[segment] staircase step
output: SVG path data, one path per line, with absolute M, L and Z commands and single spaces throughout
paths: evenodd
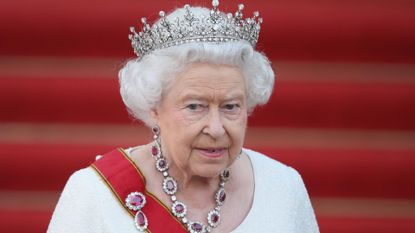
M 415 134 L 404 131 L 353 131 L 331 130 L 301 130 L 270 128 L 266 129 L 256 128 L 250 128 L 246 136 L 246 147 L 255 149 L 295 168 L 301 173 L 311 195 L 316 196 L 403 198 L 415 198 L 415 178 L 415 172 L 413 168 L 415 164 Z M 94 161 L 95 155 L 107 152 L 119 146 L 126 148 L 146 143 L 151 139 L 150 131 L 143 128 L 130 128 L 126 126 L 59 126 L 39 127 L 38 125 L 21 127 L 9 125 L 0 127 L 0 150 L 7 152 L 0 155 L 0 180 L 2 184 L 2 189 L 17 190 L 61 190 L 70 174 L 79 169 L 87 166 Z M 7 177 L 13 177 L 12 181 Z
M 399 218 L 395 219 L 375 218 L 362 218 L 350 217 L 346 218 L 332 217 L 318 217 L 317 219 L 320 228 L 320 232 L 325 233 L 389 233 L 393 232 L 400 233 L 413 233 L 415 230 L 415 222 L 413 218 Z
M 415 37 L 415 25 L 414 4 L 410 1 L 374 1 L 370 0 L 354 1 L 339 0 L 335 1 L 263 1 L 245 0 L 245 15 L 250 16 L 254 10 L 259 10 L 264 21 L 258 47 L 263 50 L 273 59 L 296 60 L 360 61 L 415 62 L 415 48 L 413 44 Z M 59 2 L 48 0 L 36 1 L 21 0 L 4 3 L 0 9 L 2 34 L 0 48 L 3 54 L 12 55 L 57 55 L 64 54 L 70 56 L 111 56 L 132 57 L 133 55 L 127 36 L 131 25 L 138 26 L 139 17 L 148 17 L 150 21 L 156 20 L 157 11 L 170 9 L 184 5 L 186 1 L 174 1 L 164 0 L 148 2 L 133 1 L 122 2 L 107 0 L 99 4 L 78 0 Z M 221 10 L 235 12 L 237 0 L 221 3 Z M 207 1 L 203 5 L 207 6 L 211 3 Z
M 415 65 L 378 65 L 314 63 L 276 63 L 277 80 L 273 96 L 267 105 L 256 110 L 250 119 L 250 126 L 346 128 L 383 129 L 415 129 L 415 79 Z M 117 71 L 121 65 L 119 61 L 107 59 L 82 59 L 22 58 L 22 62 L 28 69 L 22 70 L 19 65 L 19 58 L 8 60 L 3 57 L 0 72 L 0 104 L 5 109 L 0 116 L 0 121 L 86 123 L 131 123 L 120 97 L 117 77 Z
M 52 215 L 52 211 L 25 210 L 19 210 L 15 211 L 11 210 L 0 210 L 0 229 L 2 229 L 2 232 L 13 233 L 42 233 L 46 232 L 48 224 L 50 220 Z

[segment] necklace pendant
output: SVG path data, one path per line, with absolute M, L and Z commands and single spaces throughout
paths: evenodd
M 189 222 L 188 225 L 188 229 L 190 233 L 206 233 L 206 228 L 202 223 L 198 222 Z
M 227 169 L 226 169 L 220 174 L 221 182 L 225 182 L 228 181 L 228 180 L 230 176 L 230 171 Z
M 167 170 L 168 168 L 169 167 L 167 162 L 165 158 L 162 157 L 156 160 L 156 167 L 158 171 L 163 172 Z
M 177 201 L 173 203 L 172 207 L 172 211 L 175 216 L 181 218 L 185 217 L 187 213 L 187 208 L 185 204 L 181 202 Z
M 171 195 L 175 195 L 175 194 L 177 191 L 177 183 L 173 178 L 169 176 L 170 177 L 166 177 L 163 181 L 163 190 L 166 194 Z
M 224 188 L 220 188 L 216 193 L 215 198 L 216 203 L 218 206 L 222 206 L 224 203 L 226 199 L 226 193 Z
M 155 142 L 152 146 L 151 148 L 151 152 L 152 156 L 156 158 L 160 158 L 161 156 L 161 150 L 160 146 L 156 140 Z
M 146 230 L 148 226 L 148 222 L 147 218 L 143 212 L 142 211 L 138 211 L 135 216 L 134 220 L 136 228 L 141 232 L 147 231 Z
M 219 225 L 221 218 L 220 219 L 220 214 L 217 210 L 213 210 L 209 212 L 207 218 L 208 222 L 210 227 L 215 228 Z

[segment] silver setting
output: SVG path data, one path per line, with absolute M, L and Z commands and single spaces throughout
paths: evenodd
M 206 233 L 206 226 L 203 224 L 199 222 L 193 222 L 189 221 L 187 224 L 188 230 L 190 233 Z M 201 231 L 197 231 L 193 229 L 193 225 L 196 224 L 200 224 L 202 227 Z
M 183 218 L 185 215 L 186 217 L 187 212 L 187 208 L 185 204 L 181 202 L 177 201 L 172 204 L 172 212 L 176 217 Z M 183 212 L 181 213 L 176 212 L 176 209 L 175 208 L 179 205 L 183 206 Z
M 166 171 L 169 167 L 169 165 L 166 160 L 165 158 L 159 157 L 156 161 L 156 167 L 158 171 L 162 172 Z M 163 162 L 165 163 L 165 167 L 161 167 L 160 163 L 161 163 Z
M 177 182 L 171 177 L 170 176 L 166 177 L 163 181 L 163 190 L 166 194 L 171 195 L 175 195 L 175 194 L 177 191 Z M 168 182 L 172 182 L 173 184 L 173 190 L 171 190 L 167 189 L 167 184 Z
M 135 216 L 134 218 L 134 222 L 137 229 L 141 232 L 145 232 L 147 230 L 148 226 L 148 221 L 146 216 L 142 211 L 138 211 Z M 143 215 L 144 219 L 144 226 L 140 226 L 137 222 L 139 213 L 141 213 Z
M 219 0 L 212 0 L 212 8 L 209 14 L 196 17 L 191 10 L 191 8 L 187 3 L 184 7 L 186 12 L 184 16 L 169 20 L 163 10 L 159 12 L 160 19 L 152 26 L 149 25 L 146 18 L 141 18 L 142 26 L 141 31 L 136 32 L 134 27 L 130 28 L 131 34 L 128 35 L 135 53 L 139 59 L 155 50 L 188 43 L 201 42 L 206 42 L 221 43 L 229 41 L 244 41 L 255 47 L 259 38 L 260 28 L 260 24 L 264 21 L 259 16 L 259 12 L 254 12 L 253 18 L 243 18 L 242 11 L 244 7 L 243 4 L 238 5 L 238 9 L 235 14 L 222 12 L 218 9 L 219 5 Z
M 140 192 L 133 192 L 129 194 L 125 200 L 126 204 L 127 207 L 131 210 L 135 211 L 139 210 L 144 207 L 144 206 L 146 203 L 146 197 Z M 137 206 L 131 204 L 131 198 L 137 195 L 141 197 L 143 201 L 142 201 L 141 205 Z
M 208 222 L 210 227 L 215 228 L 218 226 L 221 220 L 221 217 L 219 211 L 215 210 L 211 210 L 208 214 L 207 219 Z M 217 215 L 218 217 L 218 221 L 216 223 L 212 221 L 212 217 L 213 215 Z
M 215 195 L 215 199 L 217 206 L 221 206 L 225 203 L 224 202 L 226 199 L 226 197 L 224 201 L 222 201 L 220 199 L 220 195 L 223 191 L 225 194 L 226 195 L 225 189 L 224 188 L 220 188 L 216 193 Z
M 153 147 L 155 147 L 157 151 L 157 152 L 154 156 L 153 151 L 151 151 L 151 155 L 156 158 L 160 158 L 161 156 L 161 148 L 158 142 L 156 141 L 158 140 L 155 140 L 153 145 L 152 146 L 151 150 L 153 150 Z
M 221 183 L 225 183 L 230 177 L 230 170 L 226 169 L 220 174 L 221 182 Z

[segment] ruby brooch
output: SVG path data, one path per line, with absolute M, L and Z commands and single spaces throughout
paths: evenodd
M 146 199 L 144 195 L 140 192 L 131 192 L 127 197 L 125 201 L 126 201 L 126 205 L 130 210 L 137 211 L 141 209 L 146 203 Z
M 147 229 L 148 225 L 148 221 L 145 215 L 142 211 L 138 211 L 135 216 L 134 220 L 136 228 L 140 231 L 143 232 Z
M 133 192 L 129 194 L 125 200 L 125 205 L 131 210 L 136 212 L 134 219 L 135 225 L 138 230 L 142 232 L 146 230 L 148 226 L 148 222 L 147 218 L 143 212 L 141 210 L 144 206 L 146 203 L 146 199 L 144 195 L 140 192 Z

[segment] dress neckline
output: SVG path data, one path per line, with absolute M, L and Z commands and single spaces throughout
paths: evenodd
M 241 229 L 243 229 L 244 225 L 249 224 L 249 222 L 252 217 L 255 204 L 258 203 L 257 192 L 257 170 L 255 166 L 254 161 L 252 158 L 254 156 L 252 151 L 248 149 L 244 148 L 242 148 L 242 150 L 247 156 L 250 163 L 253 173 L 254 187 L 253 198 L 252 203 L 247 215 L 245 217 L 242 221 L 241 224 L 231 231 L 230 233 L 235 232 L 236 232 Z M 139 166 L 132 160 L 132 156 L 131 152 L 144 146 L 142 146 L 141 144 L 141 146 L 131 147 L 124 149 L 122 149 L 125 153 L 131 160 L 139 170 Z M 142 177 L 143 176 L 144 180 L 146 180 L 146 177 L 141 173 Z M 165 206 L 164 202 L 162 204 Z

